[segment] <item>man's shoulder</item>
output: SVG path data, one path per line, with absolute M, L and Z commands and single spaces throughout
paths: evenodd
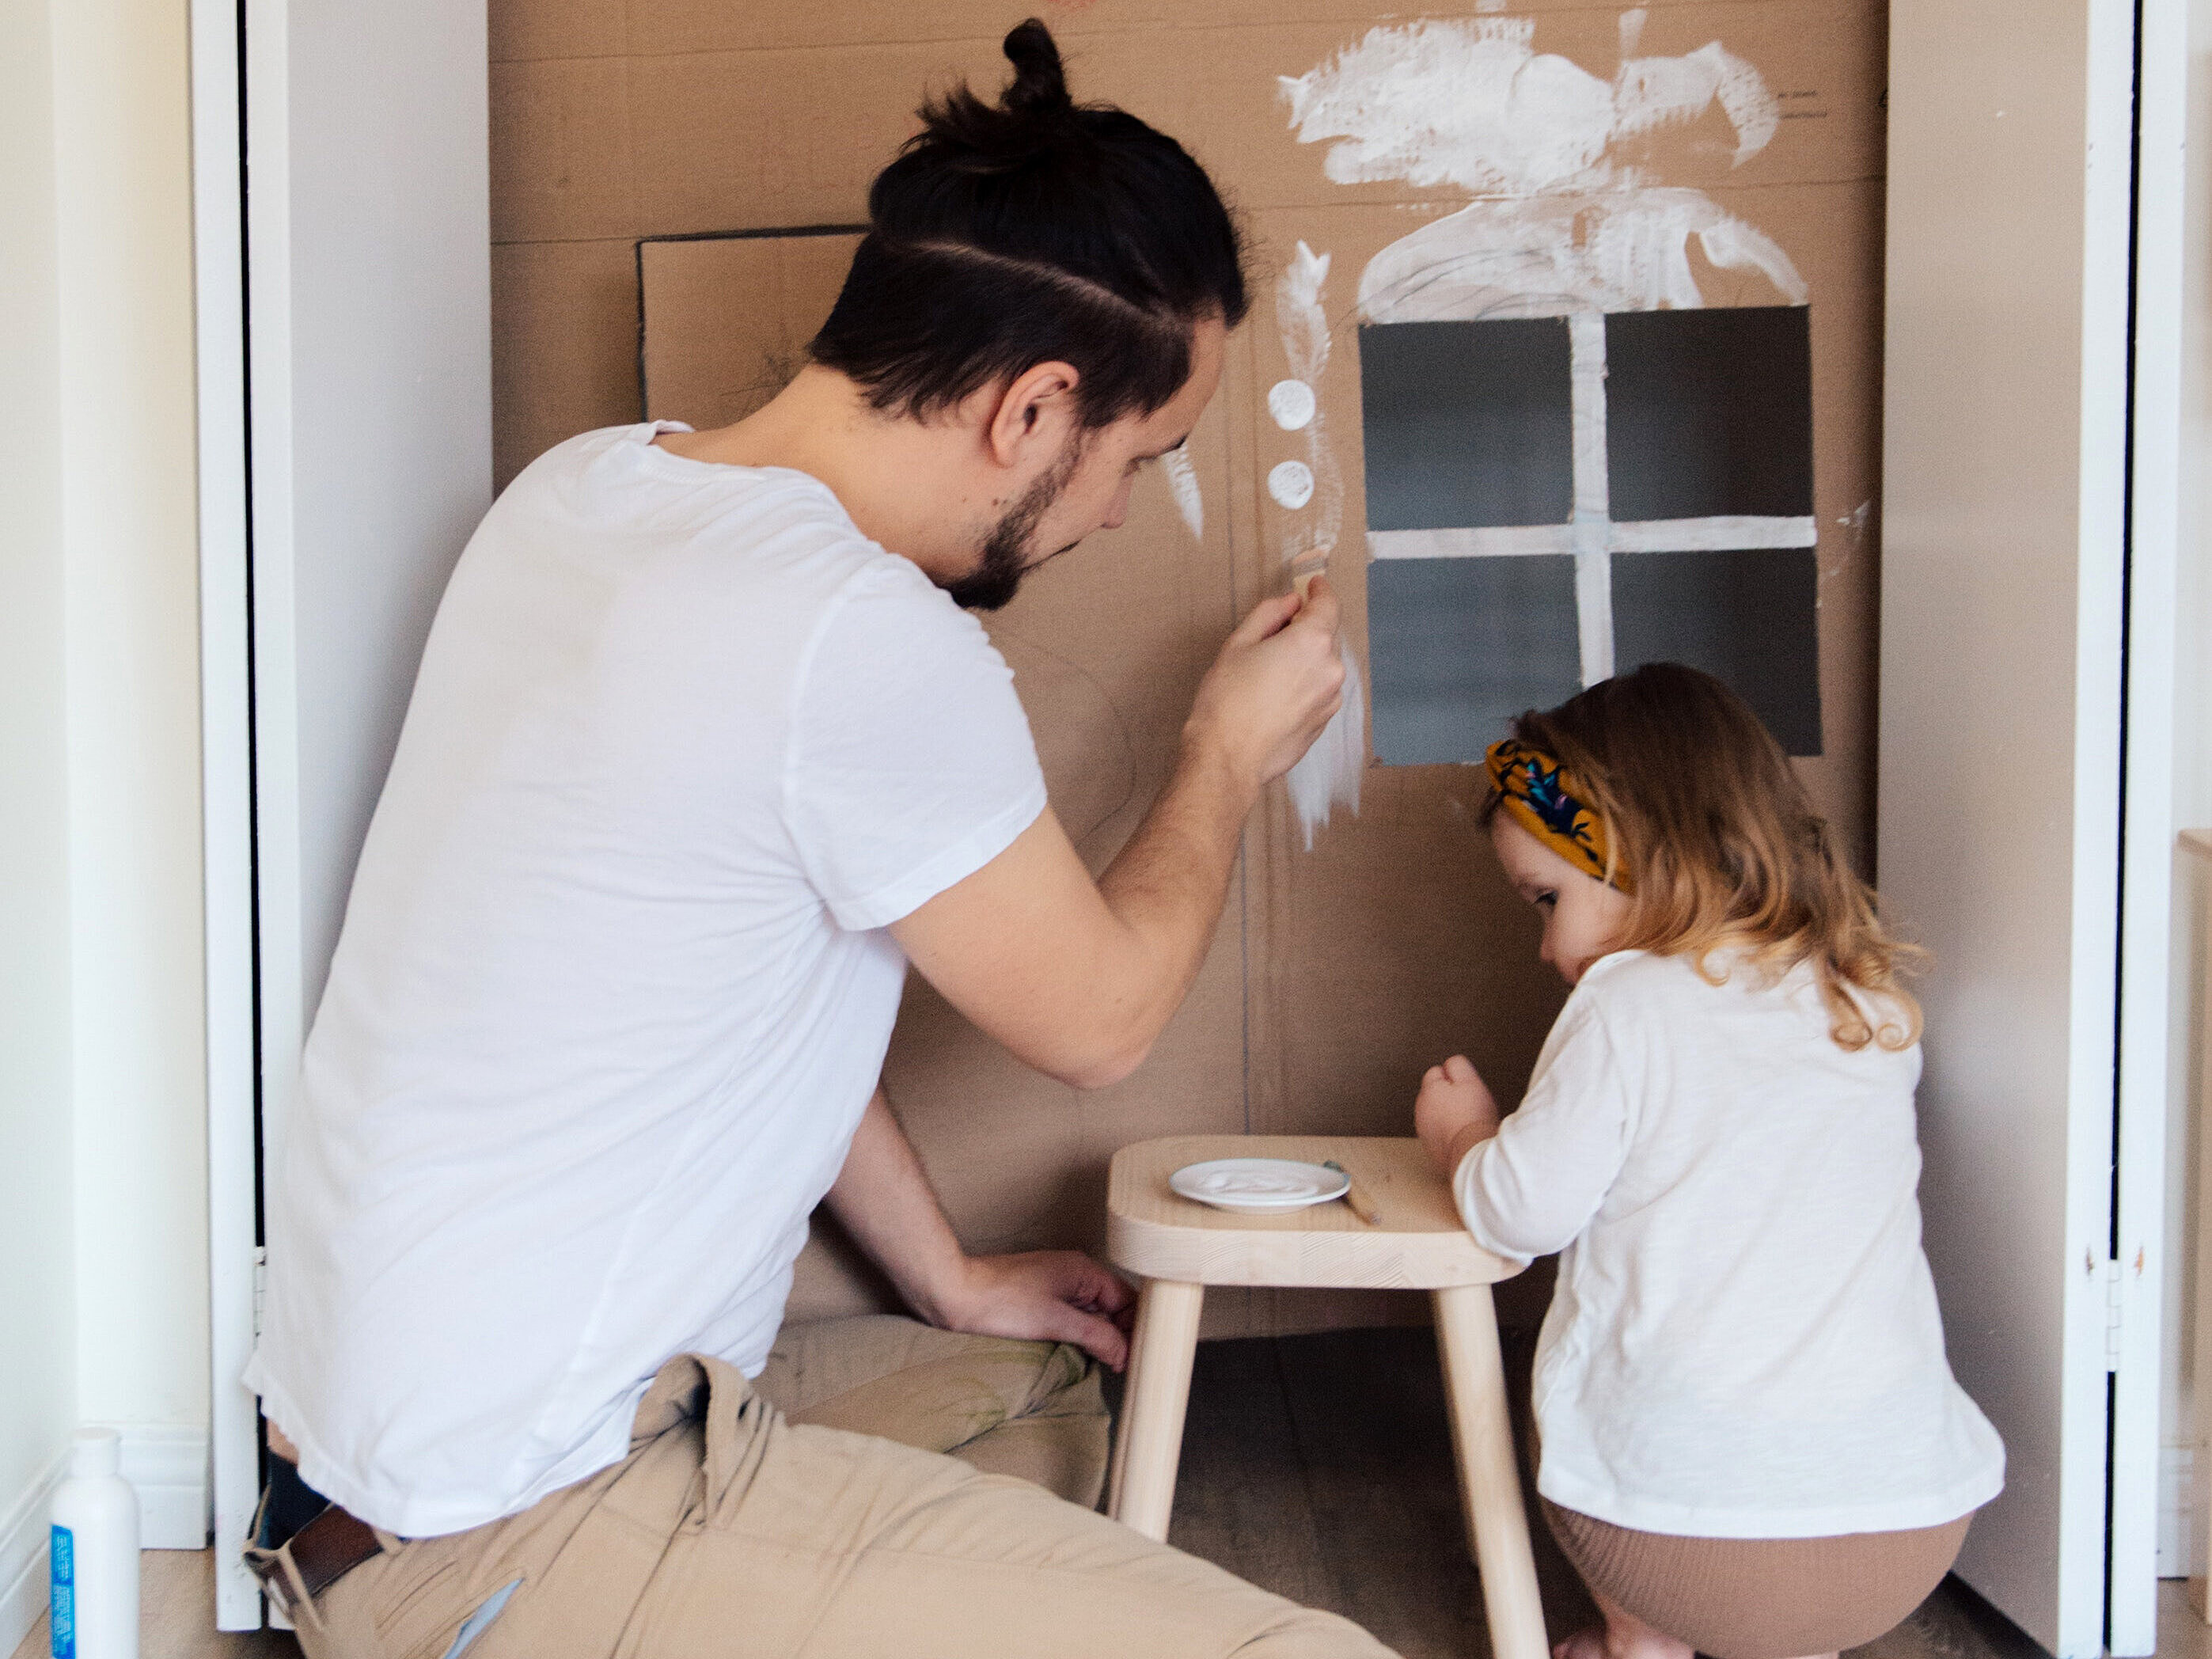
M 860 532 L 828 485 L 807 474 L 784 467 L 750 467 L 702 460 L 674 453 L 653 441 L 671 423 L 653 422 L 589 430 L 550 447 L 516 476 L 498 505 L 525 513 L 556 514 L 604 526 L 656 530 L 676 535 L 711 526 L 738 536 L 770 527 L 804 526 L 827 540 L 881 556 L 884 552 Z
M 678 456 L 652 443 L 665 423 L 646 422 L 583 433 L 547 451 L 512 481 L 477 534 L 502 565 L 519 556 L 527 568 L 573 561 L 601 580 L 692 592 L 705 604 L 736 599 L 787 614 L 832 609 L 849 591 L 933 611 L 942 596 L 911 562 L 887 550 L 862 533 L 827 484 L 789 468 L 737 466 Z

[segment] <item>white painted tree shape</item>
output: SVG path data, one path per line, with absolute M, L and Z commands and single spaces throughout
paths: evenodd
M 1762 149 L 1778 130 L 1778 105 L 1757 70 L 1715 41 L 1677 58 L 1639 55 L 1644 11 L 1622 15 L 1620 64 L 1608 81 L 1563 57 L 1534 52 L 1533 19 L 1492 17 L 1381 26 L 1306 75 L 1280 80 L 1298 140 L 1329 143 L 1323 171 L 1340 184 L 1392 180 L 1466 191 L 1474 200 L 1394 242 L 1370 262 L 1359 282 L 1358 315 L 1368 325 L 1565 317 L 1571 349 L 1573 506 L 1565 523 L 1369 532 L 1370 553 L 1381 559 L 1555 554 L 1573 556 L 1582 684 L 1608 678 L 1614 666 L 1611 555 L 1636 550 L 1811 547 L 1817 538 L 1811 514 L 1615 521 L 1608 497 L 1604 313 L 1702 307 L 1690 253 L 1692 238 L 1713 266 L 1763 273 L 1789 305 L 1805 303 L 1807 286 L 1778 244 L 1697 190 L 1658 184 L 1610 153 L 1619 142 L 1720 109 L 1735 133 L 1735 165 Z M 1293 530 L 1286 555 L 1312 540 Z
M 1367 321 L 1442 320 L 1702 306 L 1687 248 L 1692 235 L 1716 267 L 1759 270 L 1794 304 L 1806 300 L 1805 285 L 1785 253 L 1765 234 L 1693 189 L 1659 185 L 1607 153 L 1617 141 L 1695 119 L 1717 103 L 1736 132 L 1735 166 L 1763 149 L 1778 129 L 1778 106 L 1757 70 L 1714 42 L 1679 58 L 1638 56 L 1644 12 L 1637 9 L 1621 18 L 1622 62 L 1609 82 L 1562 57 L 1533 51 L 1533 19 L 1494 17 L 1381 26 L 1307 75 L 1279 80 L 1299 141 L 1328 143 L 1323 172 L 1336 183 L 1392 181 L 1462 189 L 1476 200 L 1402 238 L 1370 262 L 1359 284 L 1360 313 Z

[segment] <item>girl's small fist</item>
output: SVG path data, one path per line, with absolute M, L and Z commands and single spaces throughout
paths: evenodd
M 1439 1169 L 1449 1176 L 1469 1147 L 1496 1133 L 1499 1119 L 1494 1099 L 1470 1061 L 1464 1055 L 1455 1055 L 1425 1073 L 1415 1107 L 1415 1131 Z

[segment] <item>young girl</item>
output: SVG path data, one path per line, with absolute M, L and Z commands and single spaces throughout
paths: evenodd
M 1951 1567 L 1974 1511 L 2001 1489 L 2004 1452 L 1995 1431 L 1951 1376 L 1920 1231 L 1913 1093 L 1920 1069 L 1918 1007 L 1897 981 L 1911 952 L 1881 928 L 1869 892 L 1839 860 L 1783 754 L 1744 702 L 1708 675 L 1656 664 L 1592 687 L 1491 749 L 1487 823 L 1505 873 L 1546 920 L 1541 956 L 1572 988 L 1518 1110 L 1504 1120 L 1468 1060 L 1456 1055 L 1427 1073 L 1416 1109 L 1418 1131 L 1451 1181 L 1465 1224 L 1485 1249 L 1518 1261 L 1560 1251 L 1558 1289 L 1538 1343 L 1534 1394 L 1544 1513 L 1606 1618 L 1558 1646 L 1559 1659 L 1789 1659 L 1869 1642 L 1902 1620 Z

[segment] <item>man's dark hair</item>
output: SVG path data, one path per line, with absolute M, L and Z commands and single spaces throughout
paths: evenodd
M 1192 328 L 1208 317 L 1235 326 L 1249 310 L 1238 232 L 1208 176 L 1176 142 L 1117 107 L 1072 101 L 1057 47 L 1043 23 L 1030 18 L 1012 29 L 1003 44 L 1016 76 L 994 106 L 963 86 L 922 106 L 923 129 L 875 179 L 869 196 L 870 224 L 832 314 L 808 348 L 812 359 L 863 386 L 873 407 L 923 418 L 1051 360 L 1078 369 L 1077 412 L 1086 428 L 1164 407 L 1190 377 Z

